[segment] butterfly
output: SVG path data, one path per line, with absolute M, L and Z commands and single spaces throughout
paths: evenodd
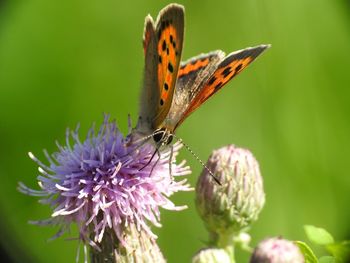
M 241 50 L 226 55 L 223 51 L 219 50 L 194 57 L 184 62 L 180 62 L 183 45 L 184 33 L 184 7 L 177 4 L 170 4 L 161 10 L 155 22 L 150 15 L 146 16 L 144 29 L 143 44 L 145 63 L 143 82 L 138 123 L 136 127 L 137 133 L 144 136 L 153 137 L 157 150 L 162 146 L 170 144 L 173 138 L 175 131 L 189 115 L 199 107 L 233 78 L 243 70 L 261 54 L 270 45 L 261 45 Z

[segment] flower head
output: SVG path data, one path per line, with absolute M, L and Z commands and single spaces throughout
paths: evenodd
M 40 202 L 51 205 L 53 212 L 49 220 L 35 222 L 39 224 L 52 224 L 61 226 L 58 236 L 67 229 L 71 223 L 77 223 L 81 240 L 94 246 L 101 241 L 106 230 L 112 230 L 122 244 L 124 242 L 123 230 L 131 224 L 135 225 L 137 229 L 148 233 L 151 237 L 156 238 L 148 226 L 148 222 L 160 227 L 160 207 L 171 210 L 177 210 L 185 208 L 176 206 L 168 199 L 174 192 L 191 190 L 186 179 L 177 182 L 172 178 L 189 174 L 190 170 L 184 161 L 179 164 L 175 164 L 175 158 L 181 145 L 177 143 L 162 151 L 151 160 L 151 157 L 155 150 L 154 146 L 150 143 L 130 141 L 122 135 L 114 122 L 110 122 L 107 115 L 97 134 L 92 127 L 85 140 L 81 141 L 78 136 L 78 129 L 74 131 L 67 130 L 65 147 L 58 145 L 59 151 L 51 155 L 45 152 L 49 165 L 45 165 L 30 152 L 29 156 L 39 165 L 39 175 L 37 179 L 41 190 L 33 190 L 20 183 L 19 188 L 22 193 L 41 197 Z
M 196 192 L 196 202 L 197 208 L 209 231 L 215 236 L 216 234 L 221 235 L 237 234 L 241 231 L 245 230 L 250 224 L 256 220 L 265 202 L 265 196 L 258 163 L 252 154 L 247 150 L 230 145 L 214 151 L 207 161 L 207 166 L 221 182 L 221 185 L 215 183 L 212 177 L 208 171 L 204 169 L 197 183 Z
M 303 263 L 305 262 L 304 258 L 299 249 L 293 242 L 280 238 L 268 238 L 259 243 L 259 244 L 255 249 L 250 261 L 252 263 Z

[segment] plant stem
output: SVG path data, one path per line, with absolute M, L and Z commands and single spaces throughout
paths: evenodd
M 211 236 L 211 242 L 212 242 L 219 248 L 221 248 L 225 250 L 230 257 L 231 261 L 231 263 L 235 263 L 235 256 L 234 258 L 235 249 L 233 239 L 234 241 L 235 234 L 220 233 L 220 234 L 215 233 L 211 233 L 210 238 Z

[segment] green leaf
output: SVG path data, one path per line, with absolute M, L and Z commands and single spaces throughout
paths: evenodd
M 327 251 L 333 255 L 336 258 L 337 262 L 349 262 L 350 258 L 350 241 L 343 241 L 343 242 L 332 244 L 326 246 Z
M 319 263 L 336 263 L 336 259 L 334 257 L 330 256 L 324 256 L 319 259 Z
M 300 241 L 294 241 L 294 242 L 299 248 L 304 257 L 305 261 L 305 263 L 318 263 L 318 260 L 311 248 L 304 242 Z
M 329 245 L 334 243 L 334 240 L 331 234 L 325 230 L 326 229 L 316 227 L 311 225 L 306 225 L 305 224 L 304 229 L 309 240 L 313 243 L 319 245 Z

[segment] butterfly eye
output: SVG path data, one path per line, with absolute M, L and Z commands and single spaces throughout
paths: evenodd
M 168 131 L 164 128 L 163 128 L 156 130 L 153 135 L 153 138 L 154 142 L 158 143 L 161 142 L 163 144 L 169 145 L 172 141 L 173 139 L 173 135 Z
M 156 130 L 153 135 L 153 140 L 157 143 L 159 143 L 164 138 L 165 134 L 165 129 L 158 129 L 160 130 Z
M 167 138 L 166 145 L 168 145 L 172 142 L 173 138 L 173 136 L 174 135 L 170 134 L 169 135 Z

